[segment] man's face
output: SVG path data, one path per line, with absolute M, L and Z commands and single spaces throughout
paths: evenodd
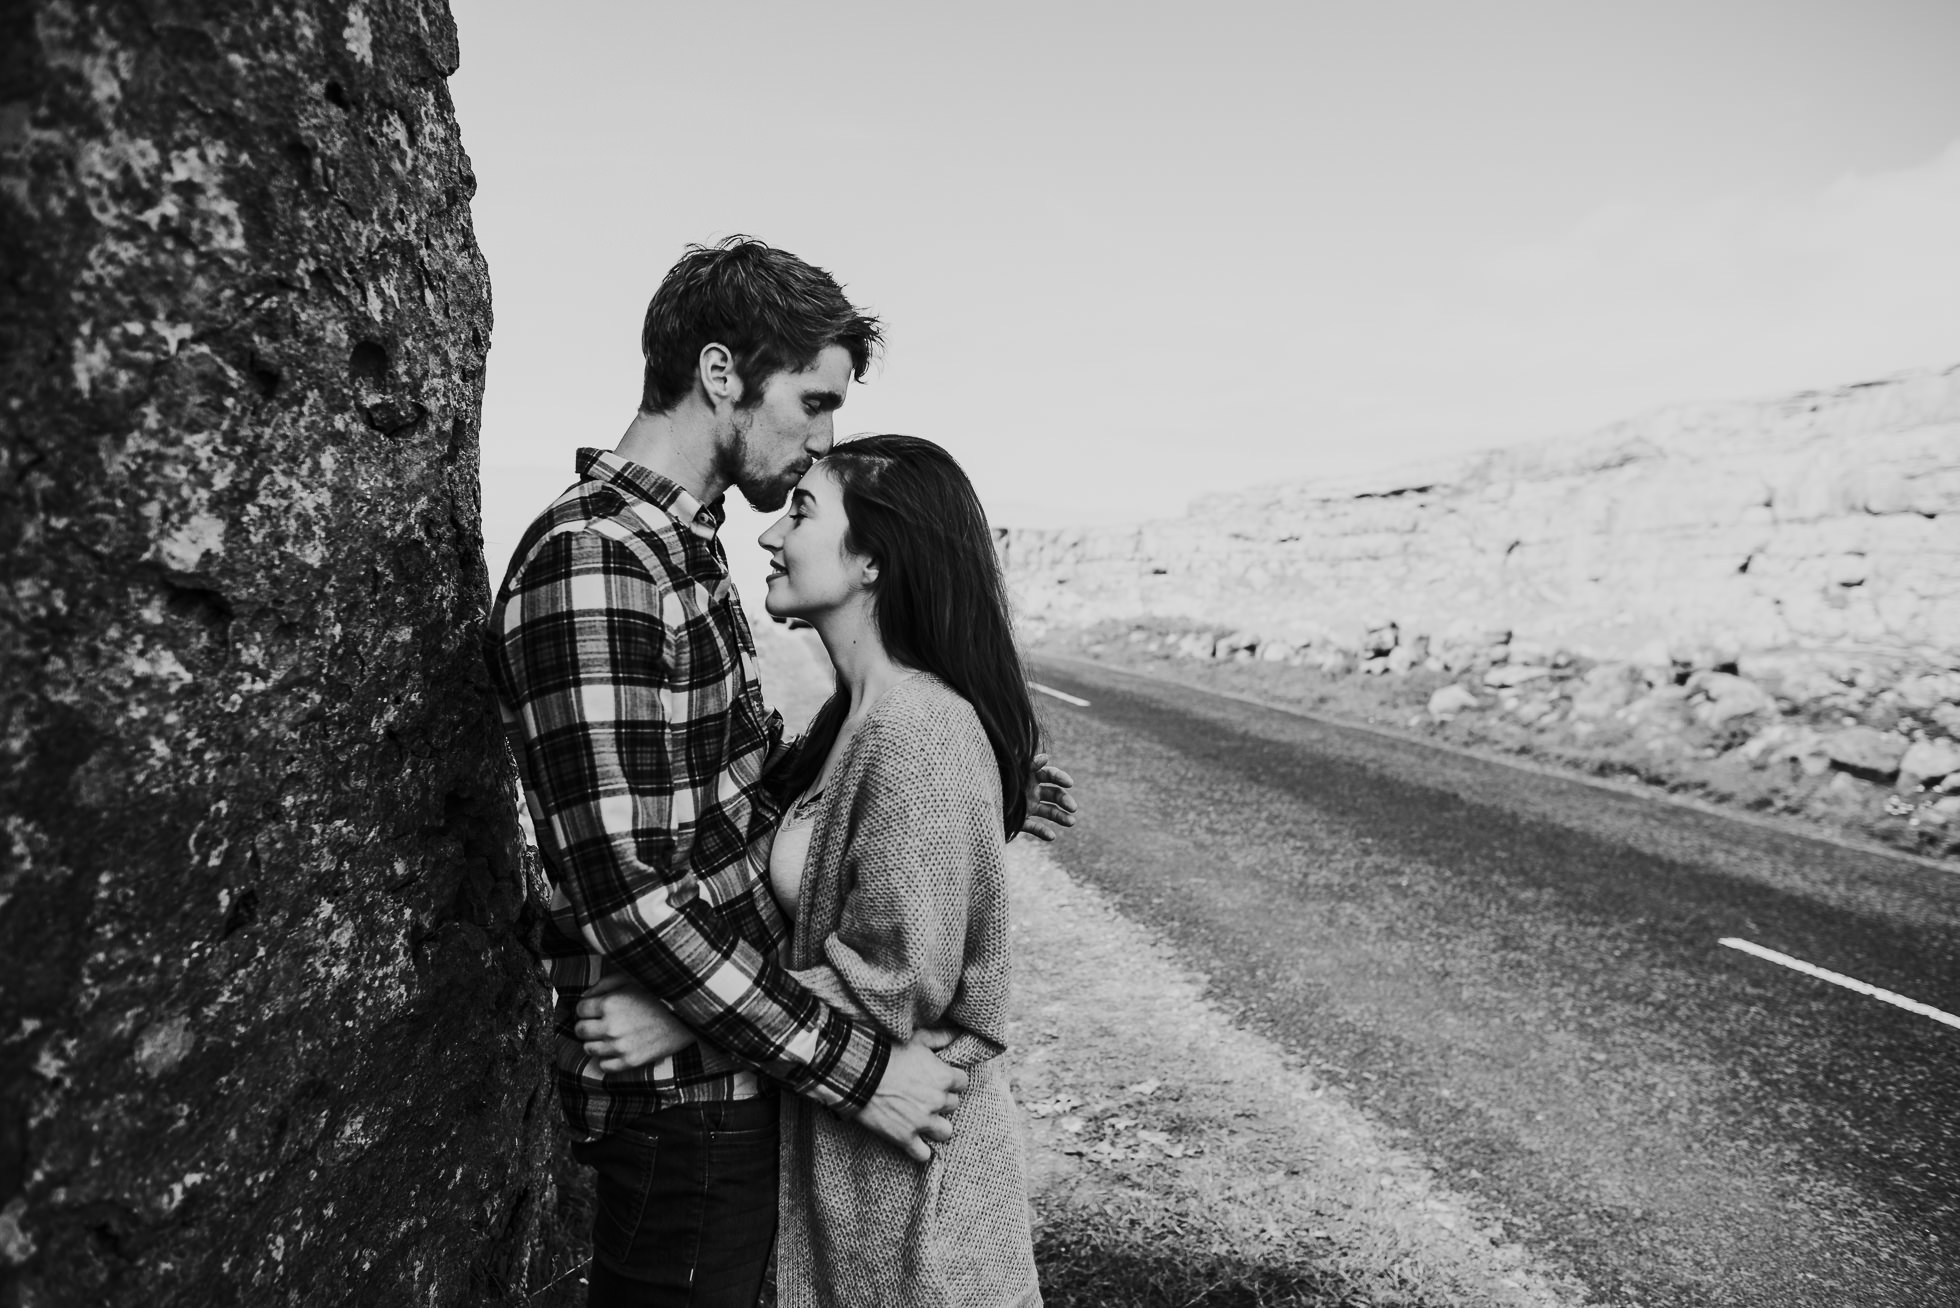
M 741 489 L 745 499 L 759 512 L 774 512 L 783 506 L 790 491 L 815 460 L 829 452 L 834 440 L 834 413 L 842 404 L 853 373 L 849 352 L 841 345 L 827 346 L 807 370 L 777 372 L 764 383 L 761 401 L 752 407 L 735 409 L 731 416 L 732 432 L 722 451 L 730 481 Z

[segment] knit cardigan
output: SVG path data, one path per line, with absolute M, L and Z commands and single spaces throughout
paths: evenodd
M 922 1027 L 956 1027 L 963 1033 L 941 1056 L 969 1070 L 970 1084 L 952 1118 L 953 1138 L 925 1166 L 853 1123 L 797 1096 L 785 1096 L 781 1153 L 778 1301 L 782 1308 L 1028 1308 L 1041 1304 L 1032 1253 L 1025 1148 L 1003 1066 L 1009 965 L 1000 772 L 973 707 L 935 677 L 907 675 L 872 706 L 820 798 L 801 884 L 788 965 L 800 981 L 844 1013 L 872 1022 L 900 1042 Z

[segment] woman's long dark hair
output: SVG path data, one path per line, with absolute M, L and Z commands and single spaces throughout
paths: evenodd
M 973 706 L 990 742 L 1000 771 L 1005 831 L 1010 840 L 1022 828 L 1033 787 L 1033 759 L 1039 748 L 1039 729 L 1011 628 L 1006 591 L 984 512 L 967 476 L 946 449 L 919 437 L 879 434 L 836 445 L 820 465 L 840 485 L 847 521 L 844 548 L 872 559 L 879 571 L 873 587 L 875 622 L 887 653 L 901 666 L 933 673 Z M 814 782 L 851 706 L 841 684 L 813 720 L 785 783 L 795 795 Z

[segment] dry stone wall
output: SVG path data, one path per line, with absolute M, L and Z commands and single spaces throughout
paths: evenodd
M 1457 462 L 1341 483 L 1300 483 L 1199 500 L 1185 518 L 1129 528 L 1006 532 L 1002 553 L 1025 620 L 1035 628 L 1141 615 L 1173 616 L 1254 632 L 1263 640 L 1367 650 L 1370 632 L 1394 623 L 1404 635 L 1469 640 L 1494 630 L 1603 659 L 1656 658 L 1671 645 L 1733 651 L 1832 646 L 1936 655 L 1960 650 L 1960 367 L 1776 400 L 1670 409 L 1581 437 L 1495 450 Z
M 475 441 L 491 319 L 487 278 L 469 220 L 473 181 L 444 80 L 458 65 L 458 35 L 443 0 L 246 0 L 160 4 L 44 0 L 0 7 L 0 563 L 0 1301 L 16 1305 L 469 1304 L 520 1298 L 549 1202 L 557 1113 L 543 1082 L 544 996 L 530 946 L 536 903 L 480 663 L 476 625 L 484 603 Z

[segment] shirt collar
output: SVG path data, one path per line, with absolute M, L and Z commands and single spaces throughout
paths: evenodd
M 713 541 L 723 520 L 720 501 L 705 506 L 690 492 L 672 480 L 613 452 L 583 447 L 577 454 L 577 472 L 582 479 L 602 482 L 631 497 L 659 509 L 704 541 Z

